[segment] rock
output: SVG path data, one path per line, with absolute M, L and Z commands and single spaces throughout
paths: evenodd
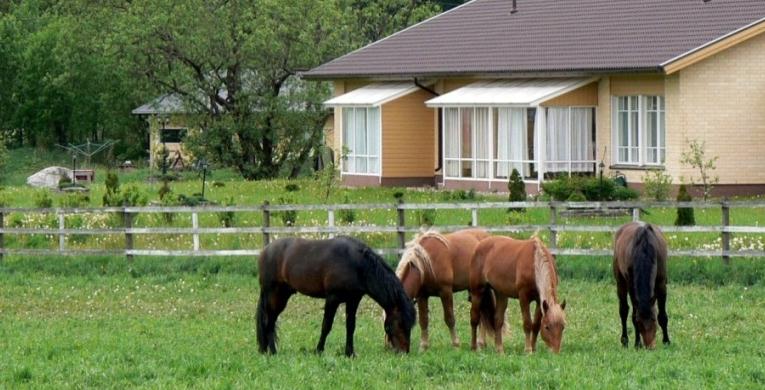
M 44 188 L 57 189 L 60 180 L 65 177 L 71 180 L 72 176 L 72 170 L 67 168 L 54 166 L 45 168 L 32 175 L 27 178 L 27 184 L 33 187 Z

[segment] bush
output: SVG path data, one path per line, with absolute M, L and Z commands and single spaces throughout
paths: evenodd
M 587 201 L 587 199 L 584 194 L 578 191 L 572 193 L 567 200 L 569 202 L 583 202 Z
M 171 195 L 172 195 L 172 191 L 169 185 L 169 181 L 163 179 L 162 184 L 162 185 L 158 191 L 158 193 L 160 201 L 163 201 L 166 196 Z
M 338 210 L 338 215 L 339 217 L 342 222 L 347 224 L 351 224 L 355 221 L 356 217 L 355 210 L 353 209 L 340 209 L 342 210 Z M 349 204 L 350 202 L 347 196 L 345 196 L 343 204 Z
M 83 193 L 71 193 L 66 195 L 60 199 L 60 206 L 66 208 L 81 208 L 86 207 L 90 204 L 90 199 L 88 195 Z
M 435 225 L 436 217 L 437 214 L 435 209 L 425 209 L 421 210 L 416 210 L 416 216 L 419 226 L 425 226 L 430 227 Z
M 235 220 L 235 213 L 231 211 L 224 211 L 226 212 L 221 212 L 217 214 L 219 221 L 224 227 L 229 228 L 234 226 Z M 225 199 L 223 203 L 224 206 L 235 206 L 234 198 L 230 196 Z
M 300 190 L 300 188 L 298 184 L 292 183 L 288 183 L 290 184 L 285 185 L 285 190 L 288 192 L 296 192 Z
M 586 178 L 572 176 L 549 181 L 542 184 L 543 191 L 554 200 L 559 201 L 568 201 L 574 194 L 579 193 L 583 195 L 586 201 L 598 201 L 629 200 L 636 199 L 639 195 L 636 191 L 618 184 L 618 179 L 590 177 Z
M 644 187 L 643 192 L 644 196 L 647 198 L 658 201 L 664 201 L 668 199 L 671 191 L 672 177 L 659 170 L 649 172 L 642 178 Z
M 116 207 L 121 206 L 121 202 L 120 189 L 119 179 L 116 173 L 112 172 L 107 172 L 105 183 L 105 194 L 103 195 L 102 202 L 103 206 L 108 207 Z
M 624 186 L 618 185 L 615 180 L 608 178 L 604 178 L 602 179 L 594 177 L 581 181 L 581 191 L 587 200 L 596 201 L 603 201 L 612 200 L 616 198 L 615 194 L 618 188 L 625 188 Z
M 133 185 L 127 187 L 121 192 L 120 197 L 120 202 L 119 206 L 129 207 L 138 206 L 145 206 L 148 202 L 147 196 L 141 192 L 139 188 Z
M 611 199 L 608 200 L 625 201 L 634 200 L 639 198 L 639 194 L 636 190 L 621 186 L 617 186 L 615 189 Z
M 203 204 L 207 203 L 206 199 L 202 197 L 200 193 L 196 193 L 189 196 L 183 194 L 179 194 L 177 198 L 178 204 L 182 206 L 193 207 Z
M 509 198 L 509 202 L 522 202 L 527 200 L 527 194 L 525 188 L 525 184 L 520 174 L 517 169 L 513 169 L 508 182 Z M 512 208 L 507 211 L 516 212 L 524 212 L 526 209 Z
M 542 183 L 542 188 L 545 193 L 550 195 L 553 200 L 560 201 L 566 201 L 579 187 L 576 177 L 565 177 Z
M 693 208 L 679 207 L 677 209 L 677 216 L 675 222 L 675 226 L 691 226 L 695 225 L 695 219 L 694 212 Z M 676 200 L 679 202 L 687 202 L 692 201 L 692 197 L 688 192 L 685 184 L 681 184 L 679 188 L 678 194 Z
M 35 196 L 34 203 L 37 208 L 53 208 L 53 201 L 49 194 L 47 190 L 41 190 L 36 192 Z
M 278 212 L 280 218 L 284 226 L 294 226 L 297 218 L 297 210 L 285 210 Z M 283 204 L 285 205 L 292 204 L 291 200 L 281 197 L 277 200 L 279 204 Z

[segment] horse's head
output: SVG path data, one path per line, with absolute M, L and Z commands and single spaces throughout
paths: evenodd
M 562 304 L 558 304 L 557 302 L 549 303 L 545 300 L 542 305 L 541 336 L 546 345 L 555 353 L 559 353 L 561 348 L 563 333 L 566 325 L 565 310 L 566 304 L 565 299 Z
M 637 311 L 637 328 L 643 341 L 645 347 L 649 349 L 655 348 L 657 328 L 657 315 L 655 305 L 656 298 L 655 297 L 650 300 L 650 306 L 646 309 Z
M 402 310 L 400 306 L 385 311 L 384 328 L 386 336 L 385 339 L 386 346 L 393 348 L 396 352 L 409 353 L 410 347 L 410 339 L 411 329 L 414 323 L 414 309 L 410 302 L 409 307 Z M 406 313 L 409 308 L 412 313 Z

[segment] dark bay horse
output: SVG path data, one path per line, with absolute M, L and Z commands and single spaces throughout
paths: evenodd
M 632 320 L 635 331 L 635 347 L 641 347 L 641 336 L 645 346 L 650 349 L 655 347 L 657 315 L 655 305 L 658 305 L 658 321 L 663 333 L 663 343 L 669 346 L 670 342 L 667 328 L 668 320 L 666 309 L 667 287 L 666 289 L 667 276 L 666 263 L 668 250 L 665 238 L 659 228 L 648 223 L 632 222 L 621 227 L 615 235 L 613 269 L 616 281 L 622 330 L 621 342 L 624 347 L 628 346 L 627 319 L 629 309 L 627 299 L 628 295 L 632 305 Z
M 476 247 L 481 240 L 491 235 L 483 229 L 466 229 L 444 235 L 432 230 L 424 232 L 408 243 L 396 270 L 396 274 L 402 282 L 407 295 L 411 298 L 417 300 L 421 333 L 420 347 L 424 350 L 428 348 L 428 297 L 439 296 L 443 305 L 444 320 L 450 332 L 453 346 L 459 346 L 460 342 L 456 332 L 453 304 L 453 293 L 467 289 L 469 285 L 469 276 L 470 264 Z
M 518 240 L 501 236 L 494 236 L 482 240 L 476 248 L 474 258 L 471 264 L 470 278 L 472 349 L 477 350 L 477 329 L 479 324 L 489 333 L 494 334 L 496 348 L 499 353 L 503 353 L 502 331 L 508 298 L 515 298 L 519 300 L 523 319 L 523 327 L 526 338 L 525 351 L 529 353 L 535 350 L 537 337 L 541 329 L 542 339 L 553 352 L 559 353 L 566 321 L 565 311 L 566 303 L 558 303 L 557 289 L 558 281 L 555 259 L 536 235 L 529 240 Z M 533 322 L 530 313 L 530 304 L 533 300 L 537 303 Z
M 386 314 L 384 330 L 396 351 L 409 353 L 410 333 L 415 321 L 415 311 L 412 303 L 392 269 L 375 252 L 362 242 L 349 237 L 339 237 L 327 240 L 309 240 L 297 238 L 283 238 L 268 244 L 259 258 L 259 280 L 261 289 L 256 318 L 257 322 L 257 338 L 260 352 L 276 353 L 276 324 L 278 316 L 285 308 L 289 298 L 297 292 L 316 298 L 324 298 L 326 302 L 320 338 L 316 350 L 321 353 L 324 349 L 326 338 L 331 329 L 336 311 L 341 303 L 346 303 L 346 339 L 345 354 L 351 357 L 354 353 L 353 334 L 355 329 L 356 311 L 363 296 L 368 295 L 382 307 Z

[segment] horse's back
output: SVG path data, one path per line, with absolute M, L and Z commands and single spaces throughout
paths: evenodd
M 503 236 L 493 236 L 480 241 L 476 248 L 471 271 L 471 286 L 478 284 L 489 284 L 496 290 L 506 296 L 517 297 L 519 286 L 534 282 L 534 266 L 533 262 L 534 252 L 534 240 L 517 240 Z
M 668 254 L 667 243 L 662 231 L 658 226 L 643 222 L 629 222 L 618 229 L 615 235 L 614 242 L 614 255 L 613 264 L 614 272 L 617 272 L 626 277 L 627 273 L 633 264 L 632 253 L 636 236 L 641 229 L 648 229 L 653 232 L 653 236 L 656 241 L 656 255 L 657 265 L 661 272 L 665 267 L 666 261 Z
M 460 291 L 469 288 L 469 281 L 470 265 L 475 253 L 475 251 L 480 241 L 491 236 L 488 232 L 482 229 L 473 228 L 459 231 L 445 235 L 450 245 L 449 249 L 453 280 L 452 281 L 453 291 Z

